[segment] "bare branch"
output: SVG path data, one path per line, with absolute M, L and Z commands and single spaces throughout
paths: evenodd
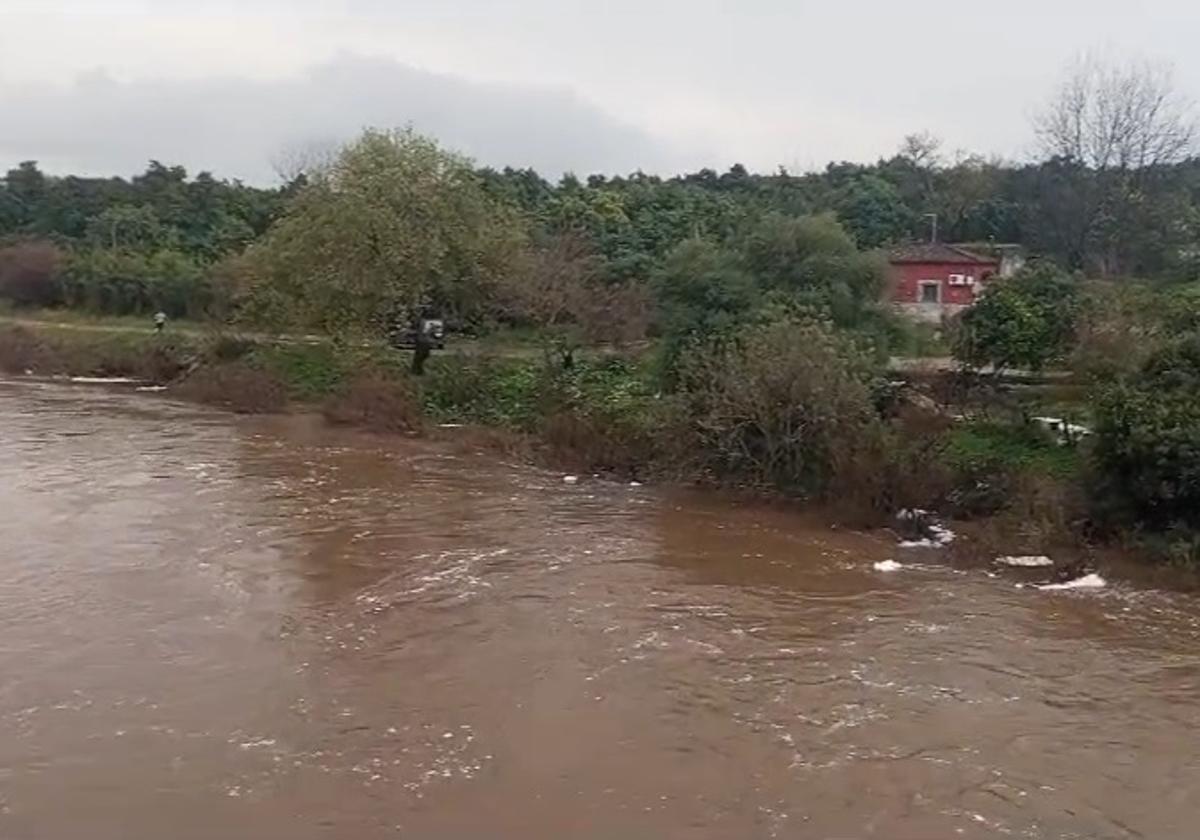
M 941 163 L 941 152 L 942 140 L 929 132 L 923 131 L 908 135 L 904 138 L 899 151 L 900 156 L 910 161 L 915 168 L 922 169 L 930 169 L 937 168 Z
M 329 169 L 335 160 L 342 145 L 332 140 L 287 144 L 278 150 L 272 157 L 270 161 L 273 171 L 283 184 L 290 183 L 302 175 L 311 177 L 316 173 Z
M 1034 119 L 1034 129 L 1047 156 L 1068 158 L 1097 171 L 1116 170 L 1125 171 L 1175 163 L 1194 153 L 1197 133 L 1193 103 L 1176 90 L 1171 67 L 1143 61 L 1120 62 L 1090 54 L 1076 61 L 1047 105 Z

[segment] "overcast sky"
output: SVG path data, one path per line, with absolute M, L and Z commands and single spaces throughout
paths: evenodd
M 386 127 L 409 123 L 489 165 L 534 166 L 546 174 L 723 169 L 738 161 L 755 170 L 820 168 L 831 160 L 871 160 L 894 151 L 905 134 L 926 129 L 944 139 L 945 147 L 1019 159 L 1032 148 L 1027 118 L 1074 56 L 1095 49 L 1171 62 L 1181 90 L 1200 99 L 1200 3 L 1195 0 L 1005 0 L 839 0 L 181 0 L 0 0 L 0 168 L 33 157 L 51 171 L 126 175 L 141 170 L 150 158 L 260 183 L 275 181 L 275 165 L 304 147 L 334 144 L 368 125 Z

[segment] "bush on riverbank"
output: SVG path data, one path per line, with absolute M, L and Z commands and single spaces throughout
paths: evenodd
M 243 414 L 278 413 L 287 407 L 287 389 L 285 383 L 272 373 L 242 361 L 206 365 L 196 370 L 177 386 L 175 392 L 180 396 L 197 402 L 220 407 Z
M 48 374 L 57 373 L 58 361 L 56 354 L 45 339 L 29 330 L 21 327 L 0 328 L 0 370 L 13 374 L 32 372 Z
M 554 460 L 581 470 L 614 474 L 629 478 L 680 473 L 685 467 L 680 457 L 679 444 L 689 436 L 675 400 L 661 398 L 654 391 L 644 369 L 630 359 L 616 356 L 585 362 L 567 370 L 551 365 L 543 367 L 538 377 L 537 418 L 533 430 L 549 449 Z
M 587 355 L 568 368 L 551 356 L 435 355 L 421 380 L 408 377 L 404 355 L 381 347 L 325 344 L 272 345 L 220 334 L 195 343 L 186 337 L 99 333 L 81 330 L 0 328 L 0 369 L 17 373 L 123 376 L 162 382 L 178 380 L 177 395 L 245 413 L 281 411 L 293 400 L 322 407 L 329 421 L 413 434 L 430 421 L 494 428 L 499 445 L 574 471 L 752 487 L 831 504 L 835 516 L 859 524 L 877 524 L 900 508 L 923 507 L 946 515 L 984 520 L 982 531 L 1028 550 L 1100 536 L 1134 542 L 1178 563 L 1196 556 L 1200 486 L 1196 444 L 1200 439 L 1200 342 L 1182 339 L 1151 355 L 1133 379 L 1107 388 L 1093 406 L 1096 435 L 1077 445 L 1065 445 L 1028 420 L 1029 409 L 1015 393 L 954 406 L 955 415 L 913 386 L 880 388 L 880 370 L 853 337 L 817 320 L 754 323 L 692 347 L 681 364 L 676 390 L 664 392 L 652 357 Z
M 331 423 L 342 425 L 358 425 L 374 431 L 413 434 L 421 431 L 423 423 L 421 400 L 419 387 L 408 376 L 390 377 L 378 371 L 367 371 L 355 377 L 324 402 L 323 415 Z
M 33 331 L 21 326 L 0 327 L 0 369 L 10 373 L 30 373 L 49 376 L 56 375 L 109 377 L 126 377 L 159 384 L 170 382 L 186 369 L 196 350 L 185 341 L 151 335 L 106 334 L 79 332 Z
M 504 359 L 488 354 L 469 355 L 451 354 L 433 357 L 421 382 L 424 406 L 429 415 L 438 422 L 497 426 L 529 432 L 534 431 L 538 415 L 538 395 L 543 364 L 537 359 Z
M 734 339 L 714 344 L 691 354 L 682 365 L 679 382 L 707 467 L 715 475 L 811 497 L 824 495 L 838 469 L 853 462 L 879 433 L 879 419 L 870 397 L 870 368 L 854 346 L 827 327 L 816 322 L 799 324 L 782 322 L 745 331 Z
M 1105 523 L 1118 527 L 1135 527 L 1161 532 L 1182 528 L 1200 530 L 1200 332 L 1170 346 L 1147 359 L 1138 378 L 1104 390 L 1096 402 L 1097 432 L 1094 450 L 1098 476 L 1096 496 L 1099 513 Z
M 16 307 L 44 307 L 58 303 L 61 295 L 60 278 L 68 255 L 53 242 L 37 239 L 19 242 L 0 248 L 0 299 L 9 302 Z

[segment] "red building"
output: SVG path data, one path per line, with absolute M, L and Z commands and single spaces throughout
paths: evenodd
M 890 299 L 896 308 L 919 320 L 940 321 L 943 317 L 955 314 L 972 305 L 987 283 L 1002 272 L 1002 258 L 974 252 L 963 247 L 940 243 L 923 243 L 897 247 L 889 253 L 890 275 L 889 281 Z

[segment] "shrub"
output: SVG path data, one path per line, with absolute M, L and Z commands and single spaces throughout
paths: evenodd
M 851 464 L 879 445 L 880 421 L 872 405 L 869 370 L 860 350 L 825 324 L 780 322 L 744 331 L 734 340 L 709 347 L 690 358 L 682 369 L 682 387 L 688 397 L 693 421 L 712 470 L 719 475 L 736 476 L 751 483 L 814 496 L 824 495 L 840 465 Z
M 35 306 L 46 307 L 59 303 L 61 299 L 59 276 L 65 260 L 63 252 L 52 243 L 43 241 L 31 241 L 0 248 L 0 297 L 8 300 L 17 306 Z
M 1097 480 L 1095 498 L 1099 522 L 1110 527 L 1134 526 L 1159 532 L 1200 528 L 1200 333 L 1193 333 L 1171 342 L 1149 356 L 1136 379 L 1103 389 L 1093 406 L 1096 422 L 1093 456 Z
M 1093 452 L 1099 480 L 1096 497 L 1099 517 L 1105 524 L 1119 526 L 1137 525 L 1159 531 L 1178 526 L 1200 529 L 1200 391 L 1189 388 L 1163 389 L 1150 386 L 1117 385 L 1104 392 L 1095 407 L 1097 421 Z
M 226 408 L 238 413 L 272 413 L 282 411 L 287 405 L 287 390 L 283 382 L 273 373 L 240 361 L 226 364 L 216 364 L 198 369 L 178 386 L 177 394 L 199 402 Z
M 1200 330 L 1169 342 L 1148 356 L 1142 367 L 1138 385 L 1158 390 L 1186 389 L 1200 394 Z
M 120 376 L 161 383 L 172 381 L 188 366 L 190 351 L 186 344 L 159 340 L 149 336 L 130 337 L 126 336 L 97 335 L 83 332 L 45 336 L 20 327 L 0 330 L 0 368 L 10 372 L 32 371 L 41 374 L 63 374 L 87 376 Z
M 501 360 L 489 355 L 454 354 L 435 358 L 429 366 L 423 379 L 424 406 L 431 416 L 445 422 L 474 423 L 504 426 L 524 430 L 533 430 L 537 423 L 538 395 L 542 373 L 539 363 L 533 360 Z
M 44 374 L 58 372 L 62 362 L 53 348 L 42 338 L 24 327 L 15 326 L 0 329 L 0 370 L 9 373 L 35 372 Z
M 356 377 L 326 401 L 322 412 L 330 423 L 358 425 L 375 431 L 413 433 L 420 431 L 422 424 L 420 392 L 414 382 L 407 377 L 397 378 L 386 377 L 378 372 L 366 372 Z
M 218 332 L 211 337 L 205 350 L 207 356 L 218 362 L 230 362 L 239 360 L 248 356 L 258 348 L 258 342 L 254 339 L 225 332 Z
M 300 400 L 311 401 L 323 400 L 338 390 L 346 380 L 348 373 L 348 363 L 338 349 L 330 344 L 298 344 L 264 345 L 254 350 L 249 359 L 254 365 L 268 371 L 286 385 L 290 397 Z
M 670 466 L 669 446 L 675 427 L 667 413 L 674 403 L 655 399 L 638 369 L 625 359 L 614 357 L 588 363 L 569 370 L 544 369 L 541 373 L 538 396 L 539 416 L 538 431 L 556 461 L 581 469 L 630 476 L 660 471 Z

